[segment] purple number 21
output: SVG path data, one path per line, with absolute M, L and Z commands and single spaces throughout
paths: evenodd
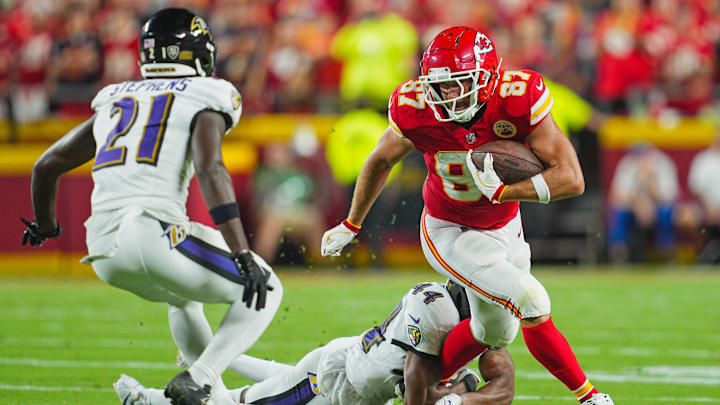
M 138 103 L 135 98 L 128 96 L 115 102 L 110 113 L 110 117 L 120 114 L 118 122 L 112 132 L 108 135 L 104 144 L 96 156 L 92 171 L 107 167 L 125 164 L 126 156 L 126 146 L 113 146 L 117 140 L 128 133 L 135 122 L 137 117 Z M 167 121 L 174 98 L 173 93 L 164 93 L 153 97 L 151 107 L 138 148 L 136 158 L 137 163 L 156 165 L 166 128 Z

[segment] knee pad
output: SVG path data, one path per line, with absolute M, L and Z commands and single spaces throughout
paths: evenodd
M 493 347 L 506 347 L 513 341 L 517 334 L 519 329 L 519 320 L 508 311 L 504 310 L 498 314 L 502 316 L 488 317 L 484 319 L 473 316 L 470 323 L 471 330 L 475 338 L 479 341 Z
M 543 286 L 532 274 L 527 274 L 522 276 L 517 280 L 521 294 L 517 299 L 517 304 L 520 311 L 524 318 L 531 318 L 550 314 L 550 301 L 549 296 Z

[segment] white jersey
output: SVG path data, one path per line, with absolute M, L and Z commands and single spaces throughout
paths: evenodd
M 359 337 L 359 341 L 349 351 L 346 361 L 347 378 L 357 392 L 366 398 L 375 398 L 383 401 L 394 396 L 394 385 L 399 379 L 397 372 L 404 369 L 406 354 L 409 351 L 424 357 L 434 357 L 439 356 L 442 345 L 451 329 L 460 322 L 458 311 L 453 300 L 443 284 L 435 282 L 423 282 L 412 288 L 403 298 L 400 303 L 389 315 L 382 324 L 367 331 Z
M 206 110 L 217 111 L 226 117 L 228 131 L 236 125 L 241 114 L 241 98 L 234 86 L 225 80 L 206 77 L 188 77 L 182 78 L 129 81 L 108 86 L 101 90 L 91 103 L 96 115 L 93 129 L 96 145 L 96 154 L 92 174 L 94 185 L 91 202 L 93 215 L 103 211 L 132 207 L 139 207 L 161 220 L 174 223 L 186 221 L 186 204 L 189 183 L 194 173 L 189 144 L 194 119 L 199 112 Z

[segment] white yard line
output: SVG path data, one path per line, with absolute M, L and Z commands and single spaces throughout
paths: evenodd
M 44 386 L 26 385 L 22 385 L 0 384 L 0 390 L 13 391 L 28 391 L 51 392 L 69 392 L 67 391 L 76 392 L 114 392 L 114 389 L 110 388 L 81 387 L 79 386 Z
M 596 355 L 620 357 L 633 357 L 668 358 L 680 358 L 685 359 L 689 358 L 698 359 L 720 359 L 720 350 L 690 349 L 673 349 L 671 350 L 639 347 L 620 347 L 604 349 L 590 346 L 574 346 L 573 351 L 578 355 L 588 355 L 586 356 Z M 525 346 L 521 346 L 511 348 L 511 353 L 513 356 L 522 355 L 531 355 Z
M 0 384 L 0 391 L 25 391 L 48 392 L 113 392 L 114 390 L 110 388 L 80 387 L 81 386 L 46 386 L 20 385 Z M 689 402 L 696 403 L 720 403 L 720 399 L 703 397 L 692 397 L 688 398 L 682 397 L 654 397 L 644 396 L 643 399 L 649 401 L 677 403 L 685 403 Z M 549 400 L 556 401 L 562 401 L 570 403 L 577 403 L 571 396 L 554 397 L 531 395 L 525 395 L 517 394 L 514 399 L 520 401 L 540 401 L 545 402 Z M 634 398 L 627 398 L 619 397 L 615 400 L 621 400 L 625 402 L 632 400 Z M 31 404 L 34 405 L 45 405 L 43 404 Z
M 177 369 L 173 362 L 154 362 L 132 361 L 90 361 L 68 360 L 53 360 L 26 358 L 0 358 L 0 365 L 11 366 L 20 366 L 50 368 L 104 368 L 127 369 L 159 369 L 163 370 L 170 369 Z
M 680 385 L 691 385 L 720 386 L 720 379 L 712 374 L 704 375 L 695 374 L 691 375 L 676 374 L 672 375 L 651 375 L 634 372 L 609 373 L 600 371 L 590 371 L 586 373 L 589 379 L 594 382 L 640 383 L 647 384 Z M 530 372 L 516 371 L 516 377 L 539 380 L 553 380 L 556 378 L 548 372 Z
M 12 337 L 0 338 L 0 345 L 4 346 L 21 347 L 39 346 L 40 347 L 62 347 L 105 348 L 143 348 L 153 349 L 164 348 L 172 348 L 174 345 L 169 336 L 167 340 L 153 339 L 146 339 L 136 340 L 131 338 L 123 339 L 85 339 L 63 338 L 34 338 Z
M 678 403 L 720 403 L 720 399 L 716 398 L 700 397 L 692 397 L 688 398 L 682 397 L 653 397 L 643 396 L 643 400 L 648 401 Z M 562 401 L 570 403 L 578 403 L 575 399 L 569 396 L 565 397 L 555 397 L 531 395 L 516 395 L 514 398 L 515 401 L 538 401 L 542 402 L 553 401 Z M 614 401 L 629 403 L 635 398 L 621 397 L 613 397 Z

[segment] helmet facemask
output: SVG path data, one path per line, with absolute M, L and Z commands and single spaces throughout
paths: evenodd
M 470 120 L 480 108 L 481 105 L 478 100 L 478 92 L 482 89 L 488 86 L 491 77 L 491 73 L 484 69 L 479 69 L 457 72 L 451 72 L 449 68 L 445 67 L 439 68 L 430 68 L 428 74 L 420 76 L 420 80 L 423 86 L 425 102 L 431 107 L 437 120 L 443 122 L 453 121 L 462 122 L 466 122 Z M 444 83 L 450 83 L 460 88 L 460 94 L 455 97 L 447 99 L 443 99 L 440 89 L 440 85 Z M 457 110 L 457 102 L 466 98 L 468 99 L 468 106 L 461 110 Z M 444 117 L 439 111 L 438 106 L 443 107 L 446 113 Z M 470 80 L 470 86 L 468 90 L 462 82 Z

